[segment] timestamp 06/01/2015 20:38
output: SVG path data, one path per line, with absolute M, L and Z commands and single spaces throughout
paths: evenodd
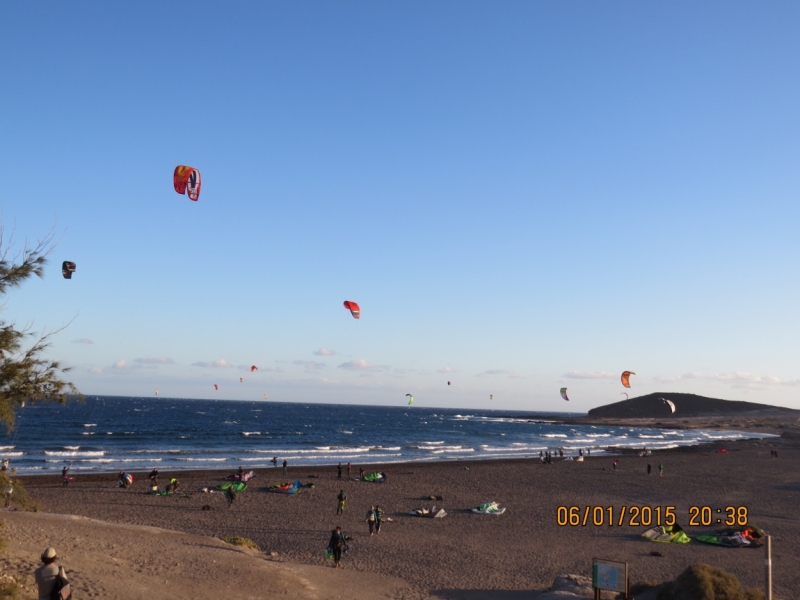
M 556 513 L 557 526 L 628 526 L 633 527 L 646 526 L 673 526 L 677 523 L 676 506 L 590 506 L 558 506 Z M 706 505 L 689 506 L 687 526 L 702 526 L 706 527 L 714 525 L 736 526 L 745 527 L 748 522 L 748 510 L 746 506 L 727 506 L 718 508 Z

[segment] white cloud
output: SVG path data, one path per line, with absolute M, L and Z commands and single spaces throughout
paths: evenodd
M 564 377 L 572 379 L 615 379 L 618 375 L 611 373 L 595 371 L 589 372 L 584 372 L 572 370 L 565 374 Z
M 134 362 L 145 365 L 150 366 L 165 365 L 169 365 L 174 364 L 174 360 L 167 357 L 161 356 L 159 357 L 143 357 L 134 359 Z
M 444 368 L 437 370 L 439 371 L 436 372 L 445 374 L 449 373 L 452 373 L 457 372 L 449 366 L 445 366 Z
M 82 338 L 74 340 L 73 339 L 72 343 L 87 344 L 94 344 L 94 343 L 91 339 L 85 338 Z
M 125 369 L 130 368 L 130 366 L 125 359 L 121 359 L 117 361 L 112 365 L 112 368 L 117 369 Z
M 333 350 L 325 348 L 320 348 L 320 349 L 316 351 L 315 350 L 313 354 L 319 356 L 332 356 L 336 354 L 337 353 Z
M 800 387 L 800 380 L 787 380 L 771 375 L 756 375 L 745 372 L 737 372 L 728 373 L 720 373 L 704 374 L 692 372 L 670 378 L 655 377 L 654 380 L 658 383 L 673 383 L 681 381 L 708 381 L 728 384 L 735 388 L 760 389 L 766 386 L 775 385 L 794 387 Z
M 303 366 L 307 370 L 319 370 L 324 368 L 327 366 L 323 363 L 316 362 L 310 361 L 304 361 L 296 360 L 292 362 L 294 365 Z
M 357 359 L 340 364 L 339 368 L 347 370 L 368 371 L 380 369 L 381 367 L 368 363 L 365 359 Z
M 234 366 L 224 359 L 219 359 L 214 361 L 199 361 L 191 364 L 195 366 L 206 368 L 233 368 Z
M 525 378 L 521 375 L 512 370 L 488 370 L 484 372 L 479 374 L 478 373 L 478 377 L 487 376 L 502 376 L 504 375 L 510 378 Z
M 88 372 L 92 374 L 101 374 L 103 371 L 104 370 L 99 367 L 95 367 L 97 366 L 89 368 L 88 371 Z

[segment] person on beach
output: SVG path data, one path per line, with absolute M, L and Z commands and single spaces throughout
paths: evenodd
M 238 468 L 237 472 L 237 476 L 240 481 L 244 472 L 243 467 L 240 465 Z
M 4 459 L 2 462 L 2 466 L 0 470 L 1 470 L 4 472 L 8 471 L 9 465 L 9 459 Z
M 348 479 L 352 479 L 351 474 L 352 469 L 350 461 L 349 463 L 348 461 L 347 466 Z
M 647 466 L 647 474 L 650 475 L 651 473 L 652 468 L 651 464 L 648 463 Z
M 337 497 L 338 501 L 336 515 L 343 514 L 345 504 L 346 496 L 341 489 Z
M 283 474 L 286 475 L 288 474 L 288 468 L 287 470 L 288 463 L 286 459 L 284 459 L 282 464 L 283 468 Z
M 51 600 L 52 595 L 57 582 L 59 575 L 65 584 L 67 582 L 63 567 L 60 567 L 56 564 L 57 556 L 55 549 L 48 547 L 42 554 L 40 558 L 43 564 L 34 571 L 35 579 L 38 590 L 38 600 Z
M 228 487 L 225 492 L 225 496 L 228 504 L 228 508 L 230 509 L 232 504 L 236 498 L 236 492 L 232 482 Z
M 590 449 L 587 449 L 587 456 L 590 456 L 590 451 L 591 453 Z
M 613 469 L 615 472 L 617 467 L 618 461 L 619 460 L 615 459 L 613 461 Z
M 166 488 L 166 492 L 169 494 L 175 494 L 177 491 L 179 485 L 179 481 L 175 478 L 172 478 Z
M 360 466 L 359 471 L 359 478 L 362 479 L 363 479 L 365 471 L 364 467 L 362 466 Z
M 346 537 L 342 532 L 341 526 L 337 526 L 333 531 L 329 542 L 329 546 L 334 558 L 334 568 L 339 568 L 343 551 L 347 550 L 348 548 Z
M 376 522 L 375 507 L 374 505 L 369 508 L 366 514 L 366 521 L 368 525 L 370 537 L 374 535 L 374 530 Z
M 70 478 L 68 474 L 70 468 L 69 466 L 65 466 L 63 467 L 62 468 L 62 487 L 65 487 L 69 484 Z
M 276 456 L 275 455 L 271 461 L 273 464 L 276 469 L 278 465 L 278 457 Z
M 128 488 L 130 484 L 129 481 L 127 474 L 126 475 L 124 471 L 120 471 L 119 473 L 118 480 L 118 486 L 124 488 Z
M 149 477 L 152 485 L 157 487 L 158 485 L 158 468 L 156 467 L 150 472 Z
M 660 477 L 663 477 L 663 473 L 664 467 L 663 463 L 659 463 L 658 468 Z
M 375 535 L 379 534 L 383 520 L 383 509 L 378 505 L 376 505 L 375 510 Z
M 340 462 L 337 467 L 337 478 L 340 479 L 342 478 L 342 466 L 341 462 Z

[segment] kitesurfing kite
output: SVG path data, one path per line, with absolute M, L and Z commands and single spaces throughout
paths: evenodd
M 560 391 L 561 396 L 565 401 L 569 401 L 569 399 L 567 393 L 567 388 L 561 388 Z
M 76 263 L 69 261 L 64 261 L 62 264 L 62 274 L 65 279 L 71 279 L 72 275 L 76 270 Z
M 218 384 L 214 384 L 214 389 L 216 390 L 220 389 L 218 387 Z
M 409 401 L 408 404 L 410 405 L 414 402 L 414 398 L 413 395 L 409 394 L 406 394 L 407 397 L 409 397 Z
M 626 401 L 629 397 L 628 394 L 623 392 L 622 391 L 621 395 L 625 395 L 626 397 Z
M 174 188 L 177 193 L 188 195 L 189 199 L 193 201 L 198 201 L 201 187 L 201 178 L 200 173 L 196 168 L 180 165 L 175 168 L 174 175 Z
M 360 309 L 359 305 L 355 302 L 349 301 L 344 301 L 344 307 L 351 311 L 352 316 L 356 319 L 360 319 Z
M 451 384 L 450 380 L 449 382 L 448 380 L 447 385 L 450 386 Z
M 240 383 L 243 383 L 243 378 L 240 377 Z
M 490 400 L 492 400 L 493 399 L 493 395 L 490 395 Z
M 674 403 L 670 400 L 662 398 L 659 399 L 668 405 L 671 411 L 671 414 L 674 414 L 676 410 Z
M 631 388 L 629 381 L 630 376 L 637 374 L 634 372 L 628 371 L 624 371 L 621 376 L 621 381 L 623 386 L 627 388 Z
M 155 395 L 158 396 L 159 394 L 159 389 L 155 389 Z
M 258 370 L 257 366 L 253 365 L 250 368 L 250 372 L 258 371 Z
M 267 399 L 268 395 L 266 394 L 263 395 L 264 399 Z

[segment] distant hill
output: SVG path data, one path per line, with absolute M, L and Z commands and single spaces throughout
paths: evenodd
M 658 392 L 598 407 L 589 411 L 589 417 L 602 418 L 674 418 L 706 416 L 726 416 L 730 415 L 743 416 L 749 415 L 785 413 L 790 414 L 799 412 L 792 409 L 742 401 L 734 401 L 710 398 L 692 394 Z M 677 410 L 672 414 L 669 407 L 661 398 L 672 400 Z

